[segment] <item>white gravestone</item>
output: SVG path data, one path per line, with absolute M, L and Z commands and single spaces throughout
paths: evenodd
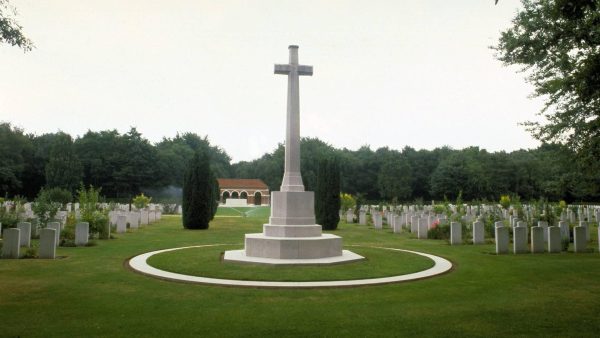
M 24 246 L 28 247 L 30 246 L 31 234 L 31 223 L 27 222 L 21 222 L 17 224 L 17 227 L 20 231 L 20 246 Z
M 116 232 L 118 233 L 122 233 L 126 232 L 126 228 L 127 218 L 128 217 L 120 215 L 118 216 L 117 217 Z
M 548 226 L 548 222 L 544 221 L 538 221 L 538 226 L 543 228 L 543 238 L 545 243 L 549 242 L 548 241 L 548 231 L 547 233 Z
M 513 252 L 516 254 L 526 253 L 528 251 L 527 240 L 527 228 L 523 226 L 518 226 L 513 228 Z
M 346 211 L 346 223 L 353 223 L 354 215 L 353 211 L 349 209 L 349 210 Z
M 562 250 L 562 240 L 561 229 L 557 226 L 551 226 L 549 227 L 548 228 L 548 252 L 553 253 L 560 253 Z
M 544 253 L 545 251 L 544 235 L 545 231 L 545 227 L 539 226 L 534 226 L 536 227 L 531 227 L 531 252 L 534 253 Z
M 375 229 L 382 229 L 383 227 L 382 213 L 378 212 L 377 211 L 374 215 L 374 225 Z
M 418 239 L 427 239 L 427 233 L 429 229 L 429 226 L 427 218 L 420 218 L 418 222 L 418 231 L 417 235 Z
M 587 242 L 586 235 L 587 231 L 586 227 L 582 226 L 577 226 L 573 228 L 574 237 L 574 241 L 573 239 L 574 247 L 574 252 L 576 253 L 585 252 L 586 250 Z
M 451 230 L 450 244 L 453 245 L 458 245 L 462 244 L 462 227 L 461 223 L 457 222 L 451 222 L 450 226 Z
M 362 210 L 359 214 L 359 224 L 361 225 L 365 225 L 367 224 L 367 220 L 366 213 L 363 211 Z
M 53 259 L 56 257 L 57 235 L 56 237 L 57 231 L 53 228 L 45 228 L 40 231 L 40 237 L 39 258 L 46 259 Z
M 559 224 L 559 226 L 561 234 L 562 239 L 565 239 L 569 241 L 570 242 L 571 240 L 570 235 L 570 231 L 569 226 L 566 221 L 560 221 Z
M 415 233 L 415 235 L 418 231 L 418 227 L 419 217 L 417 216 L 412 216 L 411 219 L 411 224 L 410 229 L 411 233 Z
M 136 211 L 130 211 L 128 214 L 128 223 L 130 224 L 130 228 L 135 229 L 137 229 L 139 226 L 140 213 Z
M 495 238 L 496 254 L 506 254 L 508 253 L 509 241 L 509 232 L 507 227 L 500 226 L 495 228 Z
M 8 228 L 3 231 L 2 258 L 18 259 L 20 255 L 20 228 Z
M 156 211 L 152 210 L 148 212 L 149 223 L 155 223 L 156 221 Z
M 147 210 L 141 210 L 141 214 L 140 225 L 147 225 L 149 224 L 148 219 L 149 219 L 148 212 Z
M 473 223 L 472 231 L 473 235 L 473 244 L 477 245 L 480 244 L 484 244 L 485 242 L 484 229 L 484 225 L 482 222 L 478 221 Z
M 400 216 L 394 216 L 394 220 L 393 231 L 395 233 L 401 233 L 402 231 L 402 217 Z
M 83 246 L 87 245 L 89 238 L 89 223 L 87 222 L 80 222 L 76 224 L 75 235 L 75 245 L 78 246 Z
M 579 226 L 581 226 L 585 228 L 586 229 L 585 234 L 585 242 L 590 241 L 591 237 L 591 228 L 592 227 L 588 226 L 588 222 L 582 221 L 580 221 L 579 224 Z
M 61 225 L 59 222 L 50 222 L 47 224 L 47 228 L 56 230 L 55 231 L 56 241 L 55 240 L 57 247 L 60 239 Z

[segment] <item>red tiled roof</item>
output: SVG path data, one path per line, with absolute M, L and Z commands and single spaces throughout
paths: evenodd
M 260 179 L 234 179 L 218 178 L 219 187 L 222 189 L 260 189 L 269 190 L 268 186 Z

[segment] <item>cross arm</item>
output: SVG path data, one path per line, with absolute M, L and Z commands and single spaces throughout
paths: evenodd
M 275 64 L 274 73 L 277 74 L 282 74 L 286 75 L 290 73 L 292 71 L 292 67 L 290 65 L 284 64 Z
M 299 65 L 297 68 L 298 74 L 301 75 L 305 75 L 312 76 L 313 74 L 313 67 L 311 66 Z

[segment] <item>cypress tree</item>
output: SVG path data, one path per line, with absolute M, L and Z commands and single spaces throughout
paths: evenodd
M 319 163 L 317 175 L 317 185 L 315 193 L 315 215 L 318 224 L 322 225 L 324 230 L 336 230 L 339 221 L 340 195 L 340 170 L 338 162 L 335 158 L 324 158 Z
M 213 214 L 213 206 L 214 176 L 211 172 L 209 158 L 205 150 L 201 149 L 194 156 L 188 165 L 184 178 L 183 186 L 182 207 L 182 219 L 184 228 L 189 229 L 207 229 L 209 226 L 209 222 L 212 218 Z

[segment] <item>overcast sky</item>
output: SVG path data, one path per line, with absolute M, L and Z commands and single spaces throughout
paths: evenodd
M 515 68 L 502 66 L 489 48 L 496 43 L 501 31 L 507 28 L 520 5 L 518 0 L 502 0 L 496 7 L 493 0 L 353 1 L 311 1 L 87 0 L 10 0 L 19 11 L 19 21 L 37 48 L 27 53 L 7 45 L 0 46 L 0 118 L 33 133 L 39 134 L 61 130 L 76 136 L 91 130 L 115 129 L 123 133 L 133 126 L 153 143 L 186 131 L 207 136 L 212 143 L 223 148 L 235 162 L 255 159 L 285 140 L 286 76 L 273 74 L 273 64 L 288 62 L 288 44 L 299 44 L 299 63 L 314 66 L 314 76 L 300 78 L 301 135 L 318 138 L 338 148 L 356 149 L 363 145 L 401 149 L 405 146 L 429 149 L 446 145 L 459 149 L 474 145 L 493 151 L 537 147 L 538 143 L 517 123 L 534 119 L 542 105 L 540 99 L 529 99 L 532 88 Z

